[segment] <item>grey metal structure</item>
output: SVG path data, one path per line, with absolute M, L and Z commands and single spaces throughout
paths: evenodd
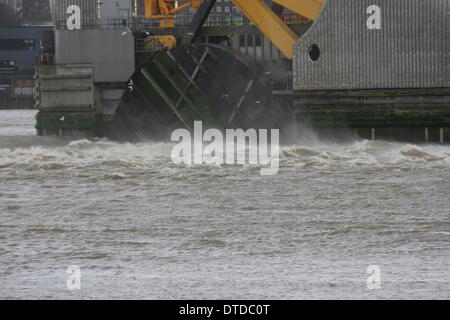
M 327 0 L 319 17 L 294 47 L 293 79 L 295 118 L 330 137 L 346 136 L 349 132 L 370 139 L 390 139 L 411 141 L 450 142 L 450 0 Z
M 450 0 L 326 0 L 321 13 L 314 23 L 294 46 L 293 72 L 288 68 L 268 68 L 283 72 L 270 72 L 274 84 L 272 90 L 285 102 L 289 101 L 288 93 L 293 93 L 294 118 L 320 129 L 331 130 L 331 136 L 337 136 L 336 131 L 350 129 L 361 136 L 371 138 L 387 137 L 405 140 L 450 142 Z M 155 67 L 143 75 L 151 85 L 135 77 L 128 83 L 135 67 L 135 58 L 140 66 L 148 53 L 139 50 L 139 39 L 150 33 L 153 21 L 141 21 L 138 17 L 124 18 L 118 10 L 112 20 L 101 15 L 115 12 L 113 3 L 129 5 L 127 0 L 114 0 L 106 3 L 96 0 L 51 0 L 53 15 L 56 25 L 56 70 L 69 70 L 58 83 L 58 71 L 46 78 L 44 69 L 37 89 L 41 88 L 38 104 L 38 131 L 47 134 L 65 134 L 79 128 L 89 134 L 103 134 L 111 129 L 120 103 L 127 88 L 133 93 L 144 91 L 153 92 L 150 87 L 164 86 L 168 93 L 156 90 L 169 107 L 175 106 L 169 98 L 175 94 L 170 85 L 178 79 L 174 73 L 166 72 L 172 81 L 159 81 L 165 79 Z M 231 26 L 227 28 L 240 28 L 243 33 L 237 33 L 235 37 L 223 37 L 225 30 L 223 26 L 217 28 L 217 38 L 210 37 L 213 43 L 225 43 L 261 61 L 274 60 L 274 48 L 259 34 L 247 34 L 244 30 L 250 27 Z M 71 86 L 67 85 L 78 76 L 72 65 L 86 65 L 93 69 L 88 78 L 94 86 Z M 91 100 L 74 110 L 74 93 Z M 159 31 L 177 36 L 177 28 Z M 149 94 L 148 101 L 158 99 L 158 94 Z M 150 123 L 139 115 L 145 128 Z M 73 22 L 73 15 L 81 17 L 81 21 Z M 137 104 L 137 115 L 141 110 L 141 104 Z M 302 34 L 307 25 L 297 31 Z M 292 85 L 284 86 L 286 80 Z M 231 96 L 225 92 L 222 97 Z
M 120 27 L 113 29 L 92 28 L 93 24 L 101 18 L 101 13 L 106 14 L 114 14 L 113 18 L 120 17 L 121 12 L 127 12 L 127 18 L 131 13 L 131 0 L 107 0 L 103 1 L 93 0 L 50 0 L 51 9 L 56 28 L 55 33 L 55 41 L 56 63 L 61 65 L 68 64 L 91 64 L 94 68 L 94 82 L 99 83 L 103 83 L 126 82 L 134 72 L 135 66 L 134 37 L 131 31 L 125 27 Z M 80 15 L 81 23 L 80 30 L 67 30 L 64 27 L 60 28 L 58 22 L 65 21 L 72 13 L 67 9 L 74 5 L 80 7 Z M 125 11 L 120 11 L 124 8 Z
M 294 90 L 301 90 L 403 88 L 435 88 L 450 87 L 450 0 L 327 0 L 319 17 L 306 34 L 299 40 L 294 49 Z M 381 10 L 381 29 L 368 29 L 367 22 L 371 15 L 367 9 L 376 4 Z M 317 45 L 321 55 L 317 61 L 312 61 L 309 52 L 312 45 Z
M 100 18 L 110 18 L 112 17 L 116 18 L 130 19 L 133 15 L 133 9 L 132 0 L 103 0 L 99 3 L 100 13 Z
M 74 135 L 100 135 L 103 129 L 109 125 L 127 87 L 127 82 L 135 70 L 135 39 L 132 31 L 127 27 L 128 23 L 120 24 L 113 28 L 101 28 L 101 22 L 102 15 L 114 15 L 110 18 L 120 21 L 124 18 L 128 20 L 131 16 L 131 0 L 50 0 L 52 15 L 55 25 L 55 65 L 42 65 L 37 68 L 35 88 L 36 94 L 36 105 L 39 111 L 37 118 L 37 128 L 39 134 Z
M 65 30 L 56 30 L 55 35 L 56 64 L 90 64 L 94 66 L 94 81 L 103 83 L 108 82 L 126 82 L 134 72 L 135 67 L 134 37 L 129 29 L 125 28 L 119 29 L 92 29 L 71 31 Z

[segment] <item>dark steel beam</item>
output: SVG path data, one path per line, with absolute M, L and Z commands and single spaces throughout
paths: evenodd
M 183 39 L 183 43 L 193 43 L 197 40 L 199 36 L 199 32 L 207 19 L 215 4 L 217 0 L 208 0 L 204 1 L 195 15 L 191 23 L 187 29 L 187 32 Z

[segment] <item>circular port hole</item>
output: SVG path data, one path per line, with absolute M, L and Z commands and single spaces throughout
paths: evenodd
M 318 46 L 319 45 L 314 44 L 310 46 L 309 51 L 309 55 L 311 60 L 313 61 L 317 61 L 320 57 L 320 50 Z

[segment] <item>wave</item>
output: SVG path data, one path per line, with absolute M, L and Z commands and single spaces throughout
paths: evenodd
M 105 139 L 90 139 L 72 140 L 63 138 L 45 137 L 0 137 L 0 169 L 9 168 L 15 168 L 29 170 L 61 170 L 71 168 L 77 169 L 86 167 L 129 168 L 147 168 L 158 164 L 166 169 L 172 167 L 170 156 L 174 144 L 159 142 L 121 143 Z M 317 141 L 310 143 L 294 144 L 281 147 L 280 158 L 281 167 L 291 166 L 308 168 L 321 167 L 360 167 L 372 166 L 377 167 L 410 165 L 426 165 L 431 166 L 438 165 L 448 167 L 450 163 L 450 146 L 440 145 L 418 145 L 381 141 L 360 140 L 346 143 L 328 143 Z M 126 175 L 117 171 L 112 171 L 106 178 L 117 179 L 127 179 Z M 219 170 L 225 166 L 203 166 L 209 170 Z
M 15 147 L 10 146 L 6 147 L 2 136 L 0 146 L 0 168 L 6 168 L 10 167 L 28 169 L 44 169 L 48 170 L 57 169 L 77 168 L 89 166 L 96 166 L 137 167 L 146 166 L 153 163 L 158 160 L 166 158 L 170 155 L 171 144 L 163 143 L 119 143 L 104 139 L 91 140 L 85 139 L 73 141 L 67 140 L 62 141 L 57 139 L 49 138 L 44 139 L 46 143 L 41 144 L 39 139 L 32 142 L 39 143 L 29 146 L 23 146 L 23 144 Z M 112 173 L 111 178 L 116 179 L 124 178 L 119 174 Z
M 281 154 L 281 159 L 288 163 L 302 164 L 306 166 L 365 166 L 369 165 L 379 167 L 397 165 L 437 165 L 450 166 L 450 146 L 438 145 L 417 145 L 380 141 L 361 140 L 343 144 L 331 143 L 317 143 L 313 145 L 300 146 L 296 145 L 283 147 Z

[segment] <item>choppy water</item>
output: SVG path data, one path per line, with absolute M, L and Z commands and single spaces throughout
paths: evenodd
M 0 111 L 0 298 L 64 299 L 69 298 L 141 298 L 145 299 L 210 298 L 264 299 L 375 298 L 450 298 L 450 146 L 401 144 L 384 142 L 358 141 L 342 144 L 325 143 L 312 139 L 294 139 L 293 144 L 283 147 L 279 175 L 261 178 L 258 168 L 235 166 L 174 166 L 169 159 L 171 144 L 147 142 L 135 144 L 119 143 L 104 140 L 88 141 L 34 136 L 34 111 Z M 81 290 L 70 291 L 66 287 L 67 269 L 71 264 L 81 267 Z M 381 268 L 381 290 L 368 290 L 366 269 L 371 264 Z

